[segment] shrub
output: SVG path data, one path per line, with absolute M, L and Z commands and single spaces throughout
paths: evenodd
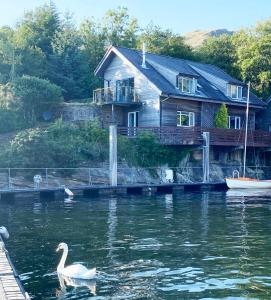
M 220 128 L 228 128 L 228 111 L 226 105 L 223 103 L 222 103 L 219 110 L 218 111 L 215 116 L 215 121 L 214 119 L 215 127 Z
M 24 111 L 25 116 L 28 120 L 32 122 L 36 120 L 40 112 L 40 108 L 42 104 L 47 103 L 49 104 L 56 103 L 63 101 L 62 92 L 60 87 L 54 84 L 47 80 L 32 76 L 27 76 L 25 75 L 19 78 L 14 81 L 13 88 L 14 96 L 19 100 Z

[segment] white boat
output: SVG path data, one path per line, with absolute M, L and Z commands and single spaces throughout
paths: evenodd
M 239 173 L 236 169 L 233 173 L 233 177 L 231 178 L 226 178 L 226 183 L 229 189 L 270 189 L 271 187 L 271 180 L 261 180 L 250 178 L 245 177 L 246 169 L 246 163 L 247 141 L 248 122 L 249 110 L 249 104 L 250 88 L 250 84 L 249 82 L 248 87 L 246 111 L 246 115 L 245 134 L 244 150 L 243 163 L 243 177 L 239 177 Z M 237 178 L 235 178 L 234 174 L 237 174 Z
M 241 178 L 226 178 L 226 181 L 228 188 L 233 189 L 270 189 L 271 187 L 271 180 L 259 180 L 251 178 L 239 177 Z

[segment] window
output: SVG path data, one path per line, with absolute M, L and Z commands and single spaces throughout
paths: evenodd
M 242 89 L 244 89 L 240 86 L 229 84 L 227 86 L 227 95 L 231 97 L 233 99 L 242 99 Z
M 116 82 L 116 101 L 119 102 L 133 102 L 134 100 L 134 78 L 126 78 L 128 79 L 118 80 Z
M 177 76 L 177 89 L 178 87 L 180 91 L 186 93 L 195 93 L 197 85 L 197 82 L 195 78 L 185 77 L 181 76 Z
M 195 113 L 193 112 L 177 111 L 177 126 L 190 127 L 195 126 Z
M 228 128 L 235 129 L 240 129 L 241 127 L 241 120 L 240 116 L 228 116 Z

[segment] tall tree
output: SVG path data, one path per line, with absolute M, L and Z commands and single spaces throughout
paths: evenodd
M 145 42 L 147 43 L 148 51 L 158 54 L 167 55 L 174 57 L 188 59 L 192 59 L 193 55 L 191 47 L 184 43 L 184 39 L 181 35 L 175 34 L 169 30 L 164 30 L 157 26 L 151 24 L 146 27 L 142 34 L 138 37 L 138 47 L 141 48 L 141 44 Z

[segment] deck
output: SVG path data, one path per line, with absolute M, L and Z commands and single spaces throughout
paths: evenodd
M 3 243 L 1 236 L 0 237 L 0 241 L 1 245 L 3 245 L 0 249 L 0 299 L 3 300 L 23 300 L 30 299 L 28 295 L 25 292 L 21 283 L 18 275 L 12 263 L 7 250 L 6 249 Z
M 188 127 L 138 127 L 134 128 L 128 127 L 119 127 L 118 132 L 119 134 L 127 136 L 131 138 L 137 137 L 140 133 L 145 132 L 150 132 L 154 134 L 162 144 L 169 145 L 194 145 L 199 146 L 203 144 L 202 133 L 205 132 L 210 132 L 210 146 L 229 146 L 236 147 L 244 145 L 245 135 L 245 130 L 217 128 Z M 264 131 L 258 130 L 250 131 L 249 129 L 248 133 L 247 146 L 250 147 L 271 147 L 271 133 Z

